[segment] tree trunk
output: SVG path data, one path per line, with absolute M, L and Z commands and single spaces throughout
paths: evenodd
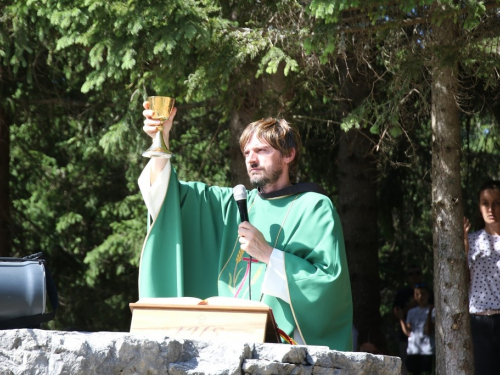
M 5 112 L 2 106 L 0 104 L 0 256 L 5 257 L 10 255 L 10 213 L 9 176 L 9 154 L 10 150 L 9 135 L 9 126 Z
M 457 65 L 452 56 L 444 54 L 447 64 L 443 58 L 433 60 L 432 83 L 432 188 L 434 271 L 436 319 L 435 329 L 436 343 L 436 362 L 437 374 L 445 375 L 473 374 L 473 359 L 468 308 L 468 282 L 466 276 L 466 261 L 463 237 L 463 206 L 461 186 L 461 173 L 460 162 L 461 144 L 459 111 L 455 98 L 458 88 Z M 445 51 L 442 47 L 450 46 L 454 43 L 456 27 L 451 19 L 444 19 L 440 25 L 433 25 L 436 51 Z
M 361 337 L 381 335 L 375 331 L 380 330 L 380 301 L 377 223 L 377 194 L 376 173 L 373 159 L 370 155 L 371 144 L 366 134 L 354 129 L 347 132 L 340 140 L 339 159 L 339 213 L 342 223 L 349 267 L 354 309 L 354 324 Z
M 381 330 L 379 262 L 378 257 L 378 246 L 377 171 L 371 150 L 370 133 L 360 124 L 361 130 L 351 129 L 340 138 L 338 167 L 339 179 L 339 215 L 341 219 L 343 229 L 352 290 L 354 315 L 354 325 L 358 332 L 360 339 L 370 337 L 373 343 L 378 344 L 380 350 L 386 350 L 386 343 Z M 358 64 L 355 58 L 337 61 L 341 81 L 342 109 L 341 117 L 345 116 L 361 104 L 370 93 L 373 76 L 370 71 L 362 70 L 363 65 Z

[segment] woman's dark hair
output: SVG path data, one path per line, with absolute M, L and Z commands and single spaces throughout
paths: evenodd
M 481 187 L 478 194 L 478 201 L 479 201 L 481 193 L 485 190 L 496 190 L 500 191 L 500 181 L 498 180 L 490 180 L 486 182 L 481 186 Z

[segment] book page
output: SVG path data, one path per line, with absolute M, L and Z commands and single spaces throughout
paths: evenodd
M 268 307 L 265 303 L 259 301 L 255 301 L 246 299 L 227 297 L 214 296 L 209 298 L 205 299 L 208 305 L 229 306 L 259 306 Z
M 203 301 L 199 298 L 193 297 L 160 297 L 158 298 L 142 298 L 137 301 L 137 303 L 152 304 L 161 304 L 182 305 L 196 305 Z

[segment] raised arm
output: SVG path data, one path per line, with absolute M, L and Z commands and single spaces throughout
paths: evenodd
M 404 320 L 404 310 L 397 306 L 395 307 L 394 308 L 394 313 L 397 317 L 398 318 L 403 332 L 406 336 L 410 336 L 411 332 L 411 325 Z
M 467 262 L 469 251 L 470 246 L 469 245 L 468 234 L 471 227 L 470 221 L 465 217 L 464 218 L 464 245 L 466 260 L 465 264 L 466 270 L 466 277 L 468 278 L 467 283 L 470 283 L 470 277 L 471 277 L 469 268 L 468 267 Z
M 466 256 L 468 256 L 469 251 L 469 247 L 468 234 L 471 227 L 470 221 L 465 217 L 464 218 L 464 244 Z
M 153 139 L 158 129 L 158 127 L 162 125 L 161 121 L 152 119 L 153 111 L 149 109 L 149 104 L 146 100 L 143 104 L 144 109 L 143 116 L 145 117 L 143 130 L 147 134 Z M 167 163 L 168 159 L 164 158 L 152 158 L 150 174 L 150 184 L 152 185 Z M 163 121 L 163 135 L 166 146 L 169 147 L 169 135 L 177 109 L 174 107 L 168 120 Z

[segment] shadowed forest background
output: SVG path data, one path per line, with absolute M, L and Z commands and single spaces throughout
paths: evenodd
M 474 221 L 477 214 L 477 191 L 485 179 L 500 178 L 499 89 L 500 45 L 500 3 L 467 1 L 287 1 L 68 1 L 57 0 L 29 1 L 9 0 L 0 4 L 0 256 L 23 256 L 42 251 L 56 280 L 61 304 L 56 319 L 47 326 L 52 329 L 129 331 L 131 314 L 127 304 L 137 301 L 138 264 L 146 228 L 147 214 L 136 181 L 147 160 L 140 155 L 152 142 L 142 131 L 142 102 L 148 94 L 175 96 L 178 110 L 171 136 L 174 164 L 180 178 L 227 186 L 248 182 L 236 139 L 248 122 L 268 116 L 283 117 L 300 129 L 305 149 L 299 169 L 299 180 L 317 182 L 327 190 L 342 219 L 353 290 L 354 322 L 359 332 L 382 332 L 388 354 L 396 355 L 397 325 L 392 316 L 393 295 L 406 284 L 406 269 L 414 264 L 421 265 L 427 283 L 436 285 L 436 233 L 463 243 L 460 221 L 464 214 Z M 456 202 L 460 208 L 450 219 L 458 230 L 440 230 L 435 219 L 438 193 L 449 191 L 446 182 L 462 190 Z M 440 169 L 434 158 L 451 147 L 438 145 L 440 127 L 433 122 L 439 109 L 445 108 L 458 167 L 454 170 Z M 463 247 L 451 246 L 447 250 L 464 266 Z M 435 93 L 442 87 L 453 100 L 452 106 Z M 468 291 L 463 270 L 458 273 L 462 279 L 454 287 Z M 448 172 L 444 185 L 435 182 Z

